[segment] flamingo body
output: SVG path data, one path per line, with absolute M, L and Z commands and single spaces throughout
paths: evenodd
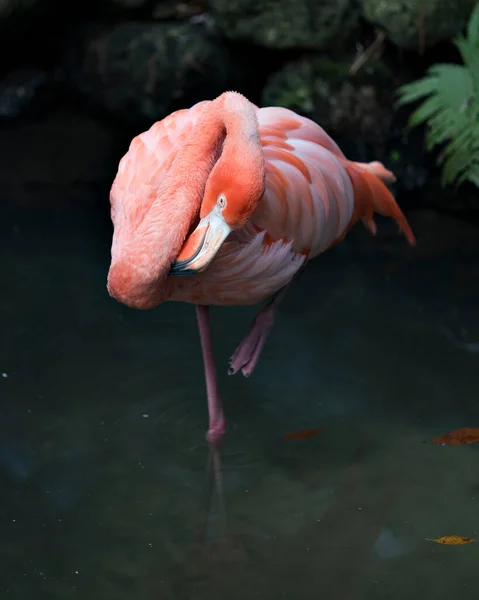
M 336 144 L 318 124 L 287 109 L 278 107 L 258 108 L 236 92 L 227 92 L 216 100 L 200 102 L 189 109 L 173 113 L 133 140 L 127 153 L 122 159 L 111 190 L 111 214 L 114 226 L 109 286 L 111 295 L 135 308 L 151 308 L 166 301 L 184 301 L 198 306 L 255 304 L 286 288 L 303 265 L 342 239 L 353 225 L 361 218 L 374 234 L 373 211 L 393 217 L 411 244 L 415 240 L 405 218 L 385 184 L 395 177 L 379 163 L 358 163 L 349 161 Z M 206 250 L 201 222 L 210 217 L 222 225 L 211 239 L 215 249 L 208 261 L 187 277 L 170 276 L 168 270 L 173 263 L 195 264 L 195 255 Z M 247 336 L 233 358 L 243 353 L 242 368 L 256 354 L 253 369 L 272 323 L 270 311 L 267 326 L 257 327 L 256 336 Z M 243 197 L 250 196 L 251 206 L 240 214 L 249 214 L 248 220 L 232 218 L 227 226 L 222 218 L 223 203 L 232 211 Z M 203 206 L 213 190 L 227 190 L 218 196 L 218 204 Z M 199 320 L 201 333 L 205 326 L 204 314 Z
M 187 278 L 168 278 L 164 301 L 179 301 L 205 305 L 254 305 L 264 300 L 287 284 L 306 261 L 312 259 L 332 246 L 353 224 L 355 196 L 350 171 L 363 172 L 357 164 L 349 162 L 336 144 L 318 124 L 287 109 L 275 107 L 256 108 L 266 167 L 266 191 L 251 222 L 241 230 L 233 233 L 225 242 L 207 271 Z M 122 158 L 111 192 L 112 221 L 118 233 L 114 238 L 112 249 L 113 257 L 117 248 L 130 240 L 155 200 L 157 191 L 179 148 L 186 143 L 201 114 L 207 109 L 211 101 L 203 101 L 189 109 L 176 111 L 132 140 L 128 153 Z M 406 223 L 405 230 L 412 236 Z

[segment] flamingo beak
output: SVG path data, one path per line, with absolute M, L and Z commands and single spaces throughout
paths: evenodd
M 196 228 L 186 240 L 181 251 L 176 260 L 172 265 L 169 274 L 171 276 L 191 275 L 204 271 L 214 258 L 220 249 L 223 243 L 231 232 L 231 228 L 227 224 L 218 208 L 216 206 L 208 215 L 202 218 Z

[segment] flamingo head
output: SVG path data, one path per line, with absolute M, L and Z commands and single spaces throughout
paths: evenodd
M 232 166 L 228 167 L 226 162 L 218 162 L 207 182 L 200 212 L 200 220 L 197 226 L 187 238 L 176 260 L 171 267 L 170 275 L 185 275 L 198 273 L 205 270 L 217 254 L 224 242 L 233 231 L 243 228 L 252 218 L 264 193 L 265 187 L 265 175 L 264 164 L 261 156 L 260 164 L 248 163 L 246 157 L 238 161 Z

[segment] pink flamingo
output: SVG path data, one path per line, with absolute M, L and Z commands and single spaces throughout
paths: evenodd
M 132 140 L 129 150 L 122 159 L 111 190 L 111 215 L 114 227 L 108 285 L 110 296 L 135 309 L 151 309 L 166 301 L 181 301 L 196 304 L 204 364 L 209 414 L 208 440 L 218 442 L 225 431 L 225 420 L 218 391 L 209 322 L 209 305 L 253 305 L 274 295 L 256 317 L 248 334 L 242 341 L 230 360 L 229 374 L 240 372 L 247 377 L 254 370 L 273 322 L 277 306 L 294 277 L 307 262 L 340 241 L 357 221 L 361 220 L 375 234 L 374 212 L 393 218 L 412 246 L 415 242 L 413 233 L 385 183 L 395 181 L 394 175 L 379 162 L 361 163 L 349 161 L 334 142 L 319 125 L 287 109 L 277 107 L 259 108 L 237 92 L 226 92 L 214 100 L 199 102 L 189 109 L 174 112 Z

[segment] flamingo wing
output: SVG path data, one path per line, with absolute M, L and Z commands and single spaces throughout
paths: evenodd
M 110 192 L 111 216 L 115 230 L 112 250 L 113 254 L 117 245 L 132 238 L 133 233 L 141 223 L 154 202 L 160 184 L 179 150 L 187 140 L 198 119 L 210 101 L 202 101 L 187 109 L 178 110 L 152 125 L 150 129 L 133 138 L 128 151 L 120 161 L 117 173 Z
M 415 244 L 414 236 L 406 219 L 386 185 L 396 179 L 380 162 L 361 163 L 348 160 L 334 141 L 318 124 L 287 109 L 276 107 L 258 109 L 258 117 L 262 143 L 266 161 L 266 193 L 254 222 L 259 228 L 267 230 L 271 238 L 292 240 L 292 250 L 313 258 L 341 240 L 355 222 L 361 219 L 374 235 L 376 229 L 373 219 L 374 212 L 393 218 L 410 244 Z
M 267 231 L 272 238 L 291 241 L 293 251 L 313 257 L 327 249 L 347 228 L 354 211 L 354 190 L 345 164 L 346 158 L 337 145 L 318 124 L 287 109 L 277 107 L 259 108 L 258 118 L 261 137 L 266 163 L 266 193 L 254 220 L 258 227 Z

